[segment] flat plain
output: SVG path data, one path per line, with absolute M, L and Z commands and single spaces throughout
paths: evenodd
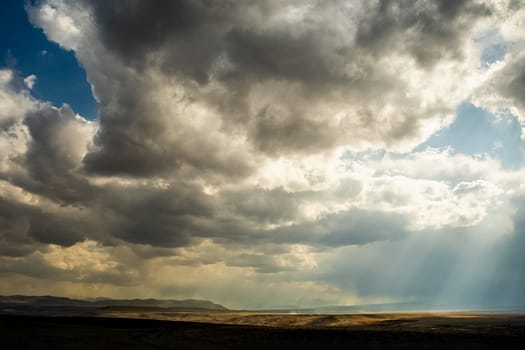
M 525 313 L 490 313 L 468 312 L 338 314 L 296 314 L 265 312 L 183 310 L 164 308 L 108 307 L 99 309 L 76 310 L 74 316 L 71 309 L 67 310 L 50 309 L 45 311 L 46 316 L 10 314 L 0 315 L 0 333 L 3 349 L 226 349 L 414 349 L 522 349 L 525 339 Z

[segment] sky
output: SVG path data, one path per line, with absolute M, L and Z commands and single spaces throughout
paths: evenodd
M 160 1 L 41 0 L 3 2 L 0 17 L 0 180 L 0 294 L 57 295 L 78 298 L 203 298 L 234 308 L 257 309 L 393 303 L 412 303 L 430 308 L 525 308 L 525 65 L 525 3 L 521 0 L 428 0 L 360 1 L 272 0 L 260 1 L 200 0 Z

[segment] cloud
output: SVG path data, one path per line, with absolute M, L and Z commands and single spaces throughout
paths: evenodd
M 37 79 L 36 75 L 32 74 L 24 78 L 24 83 L 27 87 L 27 88 L 31 90 L 36 83 Z
M 0 202 L 0 211 L 1 215 L 0 226 L 1 231 L 0 238 L 0 255 L 5 256 L 22 256 L 31 253 L 36 249 L 38 249 L 38 245 L 27 233 L 28 220 L 27 219 L 27 214 L 32 212 L 30 208 L 2 199 Z
M 77 172 L 81 165 L 82 158 L 92 137 L 94 128 L 90 123 L 74 115 L 70 107 L 66 105 L 58 109 L 46 104 L 36 111 L 28 113 L 24 120 L 31 137 L 26 154 L 19 160 L 27 171 L 27 178 L 20 178 L 14 181 L 27 182 L 22 186 L 32 192 L 42 194 L 51 199 L 61 201 L 72 204 L 91 195 L 92 188 L 86 179 Z
M 128 286 L 137 283 L 137 278 L 133 278 L 133 272 L 128 268 L 124 269 L 106 250 L 93 241 L 84 241 L 63 249 L 59 246 L 51 245 L 44 251 L 35 253 L 23 259 L 17 258 L 0 258 L 0 274 L 8 274 L 12 273 L 24 276 L 41 279 L 52 279 L 56 281 L 69 281 L 74 280 L 89 284 L 99 284 L 110 283 L 113 285 L 119 285 Z
M 204 297 L 242 307 L 271 305 L 276 294 L 283 304 L 311 305 L 386 301 L 415 298 L 458 301 L 454 294 L 475 290 L 474 286 L 490 287 L 474 265 L 489 254 L 486 247 L 501 247 L 501 256 L 520 245 L 521 222 L 512 205 L 524 181 L 521 169 L 502 167 L 499 158 L 454 153 L 451 149 L 414 148 L 454 121 L 457 106 L 469 97 L 487 108 L 510 107 L 519 118 L 521 51 L 517 49 L 489 65 L 482 64 L 483 42 L 474 39 L 497 27 L 505 41 L 518 34 L 500 20 L 504 14 L 518 16 L 519 10 L 507 4 L 484 1 L 378 1 L 368 2 L 276 0 L 262 2 L 204 1 L 138 1 L 127 2 L 48 0 L 26 8 L 32 23 L 65 49 L 72 50 L 86 72 L 101 111 L 97 121 L 87 121 L 66 105 L 57 107 L 31 96 L 30 87 L 13 70 L 0 70 L 0 274 L 9 283 L 0 292 L 20 290 L 64 291 L 76 295 Z M 507 271 L 520 261 L 487 259 L 486 272 Z M 473 275 L 471 286 L 460 277 Z
M 160 175 L 186 168 L 227 176 L 249 174 L 262 157 L 323 152 L 340 145 L 356 149 L 385 147 L 396 150 L 408 150 L 451 121 L 456 104 L 468 96 L 473 86 L 462 81 L 478 79 L 485 72 L 467 63 L 476 58 L 476 48 L 468 39 L 478 21 L 490 13 L 481 5 L 420 2 L 418 6 L 389 5 L 381 2 L 370 4 L 323 3 L 300 1 L 283 6 L 279 1 L 257 4 L 222 2 L 158 2 L 138 1 L 129 6 L 99 1 L 76 4 L 65 1 L 51 1 L 29 11 L 34 24 L 42 27 L 49 37 L 67 48 L 74 48 L 76 56 L 85 68 L 100 105 L 100 121 L 95 148 L 83 159 L 87 170 L 95 173 L 140 176 Z M 62 22 L 80 30 L 59 31 Z M 416 49 L 422 41 L 429 42 L 425 50 Z M 75 44 L 70 43 L 69 32 L 75 32 Z M 50 21 L 50 14 L 65 21 Z M 424 82 L 438 80 L 441 84 L 429 85 Z M 203 160 L 195 149 L 208 154 Z M 202 133 L 201 124 L 207 128 L 206 134 Z
M 35 101 L 31 98 L 27 92 L 17 89 L 18 81 L 17 83 L 16 75 L 11 70 L 5 69 L 0 69 L 0 131 L 4 132 L 23 116 L 25 112 L 33 108 Z
M 496 18 L 500 20 L 500 24 L 498 29 L 504 41 L 505 55 L 504 59 L 491 66 L 491 76 L 487 83 L 480 86 L 474 95 L 474 101 L 479 105 L 496 113 L 508 110 L 517 117 L 522 127 L 522 139 L 524 138 L 525 112 L 525 97 L 522 92 L 525 81 L 524 71 L 525 65 L 525 56 L 523 52 L 525 38 L 522 28 L 522 24 L 525 17 L 525 10 L 523 9 L 524 1 L 505 1 L 501 2 L 494 2 L 490 4 Z
M 481 88 L 476 97 L 476 102 L 482 106 L 490 109 L 496 113 L 508 110 L 517 117 L 522 127 L 522 140 L 524 137 L 523 130 L 525 130 L 525 98 L 523 91 L 525 84 L 525 55 L 521 53 L 509 57 L 506 62 L 498 65 L 494 70 L 493 75 L 489 83 Z

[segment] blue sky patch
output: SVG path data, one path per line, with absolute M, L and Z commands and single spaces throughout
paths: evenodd
M 29 23 L 23 1 L 7 1 L 2 3 L 2 10 L 0 14 L 0 54 L 2 58 L 1 66 L 13 69 L 23 78 L 33 74 L 38 78 L 32 90 L 33 96 L 41 100 L 52 102 L 55 106 L 60 106 L 64 103 L 70 104 L 74 111 L 89 119 L 95 119 L 97 115 L 97 104 L 93 97 L 91 88 L 86 79 L 85 71 L 78 63 L 72 51 L 66 51 L 56 44 L 48 40 L 41 29 L 36 29 Z
M 504 59 L 507 49 L 507 45 L 500 32 L 496 28 L 475 39 L 476 42 L 482 46 L 482 52 L 480 57 L 481 63 L 485 68 L 496 62 Z
M 421 151 L 428 147 L 439 148 L 451 147 L 454 153 L 458 153 L 470 155 L 482 155 L 487 154 L 501 161 L 503 167 L 513 169 L 521 167 L 524 163 L 525 159 L 525 147 L 523 142 L 520 137 L 521 133 L 521 128 L 519 123 L 516 118 L 509 113 L 506 113 L 496 116 L 482 109 L 476 107 L 470 103 L 462 103 L 457 110 L 457 118 L 450 126 L 439 131 L 414 150 Z

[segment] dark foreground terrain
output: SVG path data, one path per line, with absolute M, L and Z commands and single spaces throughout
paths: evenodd
M 0 315 L 1 349 L 273 349 L 490 349 L 522 349 L 525 339 L 525 316 L 516 314 L 500 315 L 419 315 L 391 315 L 346 315 L 351 322 L 346 322 L 344 316 L 322 315 L 259 315 L 259 319 L 270 318 L 268 325 L 229 324 L 128 318 L 43 316 Z M 307 321 L 303 326 L 293 325 L 283 325 L 282 321 L 287 318 Z M 375 322 L 366 321 L 376 318 Z M 362 318 L 365 322 L 356 322 Z

